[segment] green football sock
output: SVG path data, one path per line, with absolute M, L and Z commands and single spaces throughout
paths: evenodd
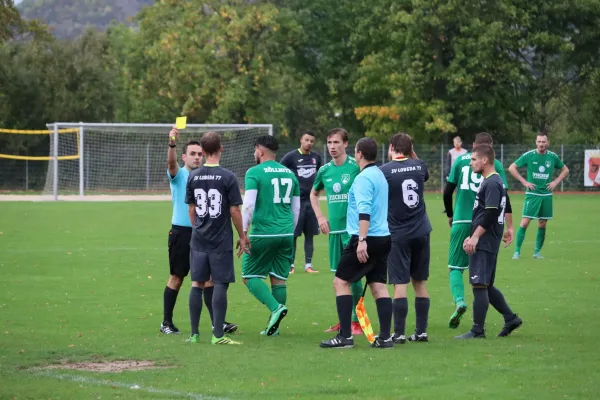
M 268 309 L 272 312 L 276 310 L 280 305 L 272 294 L 268 287 L 261 279 L 257 278 L 251 278 L 247 280 L 246 285 L 252 295 L 253 295 L 262 303 L 266 305 Z
M 362 281 L 358 281 L 351 284 L 351 289 L 353 301 L 352 317 L 352 321 L 357 322 L 358 322 L 358 319 L 356 315 L 356 306 L 358 303 L 362 294 L 363 288 Z
M 520 253 L 522 244 L 525 238 L 526 232 L 526 228 L 520 227 L 519 226 L 516 237 L 516 252 L 519 253 Z
M 449 278 L 451 291 L 455 305 L 462 301 L 464 301 L 465 296 L 464 292 L 463 271 L 458 269 L 451 269 L 449 273 Z
M 286 305 L 287 295 L 287 287 L 284 283 L 279 285 L 272 285 L 271 290 L 271 292 L 273 296 L 279 304 Z
M 536 253 L 540 252 L 544 243 L 546 234 L 546 228 L 538 228 L 538 229 L 536 237 L 536 242 L 535 251 Z

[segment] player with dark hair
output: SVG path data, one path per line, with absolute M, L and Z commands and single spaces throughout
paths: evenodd
M 305 272 L 312 273 L 319 272 L 312 267 L 312 258 L 314 251 L 314 241 L 313 237 L 319 233 L 319 225 L 311 205 L 310 196 L 317 172 L 322 167 L 322 160 L 320 155 L 312 150 L 315 139 L 315 132 L 308 130 L 303 132 L 300 141 L 300 148 L 287 153 L 281 160 L 280 163 L 291 170 L 296 176 L 300 185 L 300 216 L 294 234 L 293 247 L 294 251 L 290 273 L 294 273 L 294 263 L 297 246 L 297 238 L 304 233 Z
M 169 232 L 168 245 L 170 272 L 170 276 L 164 291 L 163 298 L 164 305 L 163 320 L 159 331 L 165 334 L 177 334 L 181 332 L 173 323 L 173 312 L 180 289 L 184 279 L 190 271 L 190 243 L 192 235 L 192 226 L 188 214 L 188 208 L 185 202 L 186 188 L 190 172 L 200 167 L 202 159 L 202 150 L 200 142 L 193 140 L 184 145 L 181 158 L 184 163 L 184 168 L 178 166 L 176 144 L 180 133 L 174 126 L 169 133 L 168 166 L 167 173 L 169 180 L 172 198 L 172 226 Z M 212 316 L 212 282 L 207 282 L 204 291 L 204 301 Z M 239 327 L 235 324 L 225 322 L 224 329 L 226 333 L 232 333 Z
M 469 264 L 469 258 L 462 248 L 464 240 L 469 236 L 473 206 L 477 192 L 484 179 L 481 175 L 473 171 L 470 165 L 471 159 L 471 152 L 457 158 L 453 165 L 443 195 L 444 203 L 451 231 L 448 258 L 449 277 L 450 287 L 455 307 L 454 311 L 449 320 L 449 327 L 455 329 L 459 326 L 462 316 L 467 312 L 467 304 L 465 300 L 465 292 L 463 278 L 463 271 L 467 269 Z M 507 229 L 505 234 L 508 245 L 512 240 L 513 233 L 512 214 L 512 209 L 507 193 L 506 220 Z M 481 132 L 476 135 L 473 146 L 486 144 L 491 146 L 493 142 L 492 136 L 485 132 Z M 494 166 L 508 191 L 508 186 L 505 172 L 501 162 L 494 159 Z M 452 196 L 456 188 L 457 192 L 454 207 L 452 207 Z
M 266 328 L 261 334 L 269 336 L 278 335 L 280 322 L 287 314 L 287 289 L 286 285 L 293 257 L 293 235 L 298 219 L 300 204 L 300 193 L 298 181 L 292 171 L 275 161 L 276 152 L 278 148 L 277 140 L 271 136 L 261 136 L 255 140 L 255 158 L 257 165 L 246 171 L 245 184 L 245 193 L 243 205 L 243 230 L 246 235 L 251 223 L 252 229 L 249 235 L 251 246 L 251 254 L 245 254 L 242 263 L 242 278 L 250 293 L 268 308 L 271 314 Z M 262 280 L 270 277 L 271 291 Z
M 490 304 L 504 317 L 505 324 L 498 336 L 507 336 L 522 324 L 522 320 L 512 312 L 500 290 L 494 287 L 498 253 L 503 234 L 504 216 L 506 204 L 506 190 L 502 180 L 494 168 L 495 154 L 493 148 L 486 143 L 475 147 L 471 156 L 471 167 L 474 173 L 481 174 L 484 178 L 479 188 L 474 205 L 472 219 L 470 236 L 466 238 L 463 244 L 463 249 L 469 256 L 469 274 L 474 296 L 473 307 L 473 327 L 469 332 L 455 338 L 462 339 L 485 338 L 485 322 L 488 308 Z
M 394 285 L 393 313 L 394 317 L 394 343 L 401 344 L 406 342 L 405 328 L 408 311 L 407 288 L 411 281 L 415 294 L 416 331 L 407 340 L 415 342 L 428 342 L 427 330 L 430 301 L 426 285 L 429 274 L 430 252 L 430 234 L 432 228 L 427 215 L 424 197 L 424 186 L 429 177 L 428 169 L 424 162 L 416 158 L 412 139 L 407 133 L 397 133 L 391 137 L 388 154 L 390 162 L 380 167 L 389 185 L 388 222 L 392 241 L 390 253 L 388 257 L 388 283 Z
M 189 306 L 191 326 L 190 342 L 199 343 L 199 324 L 202 308 L 202 294 L 206 283 L 211 280 L 214 286 L 211 304 L 212 308 L 211 318 L 213 326 L 212 344 L 241 344 L 224 335 L 224 323 L 227 306 L 227 292 L 229 284 L 235 282 L 233 252 L 233 233 L 231 225 L 232 220 L 239 235 L 237 246 L 240 250 L 238 257 L 243 252 L 248 252 L 249 242 L 242 228 L 242 218 L 239 206 L 243 203 L 236 176 L 230 171 L 218 165 L 223 151 L 219 134 L 215 132 L 206 132 L 202 137 L 200 142 L 207 163 L 190 174 L 186 190 L 186 199 L 190 221 L 194 221 L 190 245 L 191 249 L 190 259 L 192 286 L 189 297 Z
M 387 219 L 388 207 L 388 185 L 383 173 L 375 164 L 378 148 L 377 142 L 370 138 L 362 138 L 357 143 L 355 149 L 355 158 L 361 171 L 355 179 L 348 196 L 347 231 L 351 237 L 341 256 L 333 283 L 336 295 L 336 303 L 340 327 L 339 332 L 334 338 L 324 341 L 319 345 L 323 348 L 346 348 L 355 347 L 351 329 L 353 302 L 351 283 L 356 282 L 365 277 L 375 299 L 379 318 L 380 334 L 371 345 L 375 348 L 392 348 L 394 343 L 390 333 L 392 317 L 392 302 L 386 287 L 387 277 L 387 260 L 391 242 Z
M 327 147 L 332 160 L 318 170 L 310 196 L 311 205 L 316 216 L 321 232 L 328 235 L 329 243 L 329 258 L 331 271 L 335 273 L 344 247 L 348 244 L 350 237 L 346 230 L 347 224 L 348 193 L 355 178 L 360 171 L 355 159 L 346 154 L 346 148 L 348 144 L 348 132 L 342 128 L 334 128 L 329 131 L 327 137 Z M 353 319 L 351 327 L 352 335 L 359 335 L 363 333 L 355 311 L 356 306 L 362 294 L 362 284 L 360 280 L 351 284 L 353 300 Z M 323 189 L 325 191 L 328 209 L 328 217 L 324 216 L 320 208 L 320 194 Z M 328 328 L 326 332 L 339 331 L 339 322 Z
M 509 173 L 526 188 L 525 200 L 522 213 L 522 219 L 516 237 L 516 248 L 512 259 L 519 259 L 522 244 L 531 219 L 538 219 L 538 229 L 533 257 L 539 259 L 544 258 L 540 253 L 545 240 L 547 223 L 553 216 L 553 190 L 569 175 L 569 170 L 557 154 L 547 149 L 550 143 L 547 134 L 544 130 L 536 136 L 536 149 L 526 152 L 509 166 Z M 525 166 L 527 170 L 527 179 L 522 177 L 517 169 Z M 560 174 L 556 179 L 552 180 L 554 169 L 560 169 Z

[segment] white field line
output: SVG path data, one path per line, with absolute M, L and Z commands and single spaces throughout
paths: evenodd
M 187 398 L 197 400 L 227 400 L 229 399 L 204 395 L 197 393 L 186 392 L 162 389 L 136 384 L 122 382 L 106 379 L 96 379 L 78 375 L 64 374 L 48 371 L 42 371 L 36 370 L 34 373 L 35 375 L 48 377 L 66 381 L 70 381 L 85 384 L 120 388 L 140 391 L 150 393 L 165 395 L 175 398 Z

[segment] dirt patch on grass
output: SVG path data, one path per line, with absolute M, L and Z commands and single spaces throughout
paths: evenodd
M 156 365 L 155 362 L 151 361 L 122 360 L 120 361 L 98 362 L 85 362 L 67 363 L 55 364 L 44 367 L 41 369 L 64 369 L 85 371 L 98 372 L 112 372 L 133 371 L 160 368 L 169 368 L 165 366 Z

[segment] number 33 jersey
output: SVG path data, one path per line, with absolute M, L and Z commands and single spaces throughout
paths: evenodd
M 400 237 L 405 240 L 421 237 L 431 232 L 432 228 L 426 212 L 424 197 L 424 184 L 429 178 L 429 172 L 424 162 L 418 159 L 398 158 L 380 167 L 389 185 L 388 218 L 388 223 L 391 234 Z
M 204 165 L 190 173 L 186 189 L 186 203 L 194 206 L 194 214 L 193 231 L 190 246 L 194 250 L 202 252 L 225 252 L 233 250 L 233 236 L 231 220 L 230 207 L 242 205 L 242 199 L 236 176 L 230 171 L 217 165 Z
M 452 166 L 450 174 L 448 178 L 448 182 L 457 185 L 457 191 L 453 213 L 453 224 L 465 223 L 470 224 L 472 220 L 473 207 L 477 193 L 484 179 L 481 175 L 473 172 L 470 166 L 471 157 L 472 153 L 470 152 L 457 158 Z M 500 176 L 504 184 L 505 189 L 508 190 L 508 186 L 505 171 L 500 161 L 494 160 L 494 166 L 496 171 Z
M 299 182 L 293 172 L 283 165 L 273 160 L 269 160 L 251 168 L 246 172 L 245 181 L 245 191 L 256 190 L 257 194 L 254 213 L 252 217 L 250 237 L 266 237 L 293 236 L 294 230 L 292 203 L 292 198 L 300 196 Z

